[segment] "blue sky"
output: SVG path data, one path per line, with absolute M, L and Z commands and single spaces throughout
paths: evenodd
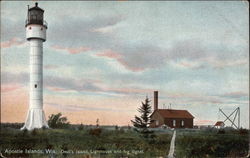
M 160 95 L 159 102 L 161 107 L 165 104 L 171 103 L 173 108 L 189 110 L 195 117 L 195 123 L 200 124 L 205 123 L 212 124 L 218 120 L 218 107 L 231 110 L 240 105 L 241 110 L 241 120 L 244 127 L 248 127 L 249 95 L 249 30 L 248 3 L 240 1 L 205 1 L 201 2 L 193 1 L 160 1 L 156 2 L 136 1 L 111 1 L 107 2 L 95 1 L 71 1 L 39 1 L 39 6 L 45 10 L 45 19 L 48 23 L 47 40 L 44 44 L 44 104 L 47 115 L 52 112 L 62 111 L 75 123 L 83 122 L 90 123 L 95 122 L 94 117 L 90 120 L 81 120 L 75 118 L 75 111 L 87 116 L 86 111 L 95 111 L 96 118 L 102 118 L 104 124 L 111 124 L 115 118 L 117 124 L 127 124 L 137 112 L 136 110 L 146 95 L 152 99 L 153 90 L 158 90 Z M 27 14 L 27 5 L 34 6 L 34 1 L 13 2 L 4 0 L 1 4 L 1 55 L 2 93 L 2 107 L 8 109 L 9 99 L 20 92 L 28 95 L 29 71 L 29 48 L 25 38 L 24 22 Z M 11 116 L 3 116 L 2 120 L 16 120 L 8 118 Z M 20 119 L 26 116 L 21 114 Z

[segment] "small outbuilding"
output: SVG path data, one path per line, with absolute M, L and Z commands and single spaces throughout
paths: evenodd
M 214 126 L 216 127 L 214 128 L 224 128 L 225 125 L 223 121 L 217 121 Z

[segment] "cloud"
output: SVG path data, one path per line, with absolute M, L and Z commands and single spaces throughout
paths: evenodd
M 187 99 L 190 103 L 205 104 L 221 104 L 226 103 L 226 101 L 218 98 L 217 96 L 205 96 L 197 97 L 193 96 L 192 98 Z
M 113 16 L 109 17 L 104 17 L 107 18 L 105 21 L 101 20 L 102 23 L 99 23 L 93 26 L 95 27 L 92 29 L 90 29 L 90 32 L 95 32 L 103 34 L 110 33 L 114 30 L 117 25 L 118 24 L 125 19 L 124 18 L 123 16 Z M 99 18 L 95 19 L 98 20 L 99 20 Z
M 112 45 L 116 39 L 112 39 L 112 35 L 110 34 L 116 25 L 125 20 L 125 18 L 121 15 L 116 13 L 112 14 L 93 14 L 86 16 L 78 16 L 79 12 L 74 12 L 74 9 L 70 13 L 78 15 L 67 19 L 67 21 L 63 20 L 60 18 L 53 18 L 53 24 L 49 23 L 49 27 L 47 33 L 49 40 L 46 41 L 46 43 L 52 46 L 57 50 L 66 51 L 72 54 L 75 54 L 86 51 L 86 49 L 93 48 L 97 49 L 100 48 L 104 48 L 108 45 Z M 19 16 L 13 18 L 17 10 L 10 10 L 7 18 L 3 18 L 4 25 L 1 25 L 1 39 L 7 42 L 0 43 L 2 48 L 7 47 L 14 42 L 19 42 L 20 39 L 24 39 L 25 35 L 24 23 L 24 19 Z M 26 10 L 23 10 L 22 14 L 26 15 Z M 17 41 L 15 41 L 15 38 L 18 39 Z M 54 9 L 60 9 L 59 7 Z M 49 11 L 47 10 L 46 15 Z
M 1 18 L 2 25 L 1 23 L 1 40 L 6 41 L 10 41 L 16 38 L 17 39 L 21 41 L 20 39 L 26 39 L 24 38 L 25 36 L 25 31 L 24 26 L 23 19 L 19 18 L 16 18 L 16 20 L 10 20 L 11 16 L 7 16 L 10 18 L 3 18 L 3 22 Z M 2 43 L 1 46 L 2 48 Z
M 13 84 L 17 83 L 24 84 L 28 82 L 29 80 L 29 74 L 27 73 L 18 73 L 18 74 L 7 72 L 3 71 L 5 72 L 1 72 L 1 84 L 10 84 L 15 83 Z
M 58 65 L 54 65 L 48 64 L 49 65 L 44 65 L 44 68 L 47 69 L 55 69 L 59 67 Z
M 46 86 L 46 89 L 57 92 L 70 92 L 71 90 L 63 88 L 56 87 L 50 86 Z
M 140 88 L 136 87 L 118 88 L 113 88 L 104 84 L 101 80 L 81 79 L 67 78 L 52 76 L 44 76 L 44 88 L 48 89 L 49 90 L 60 92 L 89 92 L 102 93 L 106 93 L 113 94 L 111 93 L 120 94 L 145 94 L 146 92 L 153 91 L 152 89 Z M 27 73 L 21 73 L 17 74 L 6 72 L 2 72 L 1 75 L 2 75 L 1 82 L 2 85 L 6 85 L 3 90 L 6 91 L 10 90 L 14 90 L 17 86 L 9 86 L 12 85 L 24 85 L 28 84 L 29 80 L 29 74 Z
M 18 84 L 2 84 L 1 87 L 1 93 L 5 93 L 9 92 L 22 88 L 22 86 Z
M 100 91 L 101 89 L 93 83 L 92 83 L 88 81 L 72 79 L 73 78 L 64 78 L 52 76 L 46 76 L 44 79 L 45 88 L 46 87 L 51 87 L 48 89 L 52 89 L 57 91 L 70 90 L 79 91 L 77 92 L 84 91 Z M 51 88 L 52 87 L 54 88 Z
M 102 34 L 112 32 L 113 28 L 114 27 L 106 26 L 108 27 L 98 28 L 91 30 L 93 32 L 104 33 Z
M 188 63 L 189 60 L 196 61 L 194 60 L 200 59 L 205 57 L 206 55 L 202 49 L 200 42 L 196 42 L 192 40 L 187 40 L 185 41 L 179 41 L 174 44 L 169 48 L 163 48 L 156 45 L 154 45 L 146 43 L 142 45 L 132 46 L 134 47 L 125 48 L 123 54 L 123 58 L 118 60 L 120 61 L 119 62 L 129 69 L 134 70 L 142 71 L 147 69 L 158 68 L 165 65 L 168 62 L 173 62 L 177 63 L 181 62 L 182 65 L 189 68 L 193 68 L 195 64 L 191 63 L 193 64 Z M 182 62 L 185 61 L 185 63 Z M 197 66 L 196 64 L 195 67 Z
M 114 52 L 110 50 L 106 50 L 108 51 L 105 51 L 101 53 L 97 53 L 96 55 L 98 56 L 105 57 L 113 59 L 117 59 L 121 58 L 121 55 L 118 53 Z
M 5 93 L 14 91 L 23 87 L 27 85 L 26 84 L 29 80 L 29 75 L 26 73 L 20 73 L 18 74 L 6 72 L 4 71 L 5 72 L 1 72 L 1 92 Z
M 215 68 L 220 68 L 236 66 L 247 65 L 248 62 L 247 51 L 246 49 L 241 49 L 237 55 L 236 50 L 231 50 L 230 47 L 225 44 L 216 45 L 208 43 L 204 41 L 199 40 L 195 39 L 189 39 L 187 40 L 181 40 L 174 43 L 167 48 L 159 47 L 159 46 L 146 43 L 142 44 L 129 44 L 119 45 L 101 53 L 95 54 L 98 56 L 110 58 L 115 60 L 129 70 L 136 72 L 140 71 L 144 71 L 148 69 L 160 68 L 168 63 L 172 64 L 172 66 L 179 68 L 195 69 L 208 68 L 208 67 Z
M 163 53 L 162 51 L 159 47 L 148 45 L 137 45 L 129 47 L 121 46 L 119 50 L 111 50 L 96 54 L 98 56 L 110 58 L 115 60 L 126 68 L 132 71 L 136 72 L 145 70 L 145 69 L 158 67 L 164 64 L 166 61 L 165 59 L 167 54 Z
M 116 39 L 115 40 L 112 32 L 106 30 L 111 30 L 113 26 L 117 25 L 119 23 L 125 19 L 122 16 L 118 15 L 103 15 L 101 16 L 97 15 L 90 18 L 82 17 L 84 18 L 74 18 L 74 17 L 67 20 L 67 22 L 63 21 L 59 21 L 58 20 L 57 25 L 52 25 L 50 28 L 50 42 L 54 46 L 59 47 L 58 51 L 61 47 L 73 49 L 74 48 L 78 48 L 84 45 L 84 48 L 92 48 L 96 50 L 102 49 L 106 49 L 107 47 L 112 45 L 115 43 Z M 109 32 L 109 34 L 105 33 L 103 32 Z M 64 26 L 59 28 L 58 27 L 58 26 Z M 72 54 L 72 49 L 71 52 Z
M 77 54 L 81 52 L 85 52 L 90 50 L 90 48 L 84 47 L 70 48 L 60 46 L 56 45 L 50 47 L 56 50 L 61 50 L 66 51 L 71 54 Z
M 45 88 L 56 91 L 100 91 L 101 89 L 99 87 L 95 86 L 96 85 L 94 84 L 99 82 L 95 80 L 79 80 L 68 78 L 63 78 L 52 76 L 45 76 L 43 82 L 44 80 L 44 84 Z M 17 74 L 6 72 L 1 72 L 1 84 L 3 85 L 22 84 L 24 85 L 29 83 L 29 74 L 27 73 L 21 73 Z M 7 87 L 6 87 L 5 89 L 11 89 Z
M 184 92 L 184 91 L 179 90 L 176 92 L 171 92 L 161 91 L 161 93 L 162 99 L 169 100 L 171 100 L 179 102 L 184 105 L 193 104 L 198 104 L 202 105 L 211 104 L 221 104 L 227 102 L 224 99 L 214 95 L 215 96 L 210 96 L 206 94 L 198 93 L 192 93 L 192 91 L 188 92 L 189 91 Z
M 127 69 L 135 72 L 139 71 L 143 71 L 145 69 L 132 67 L 125 61 L 124 60 L 125 57 L 122 56 L 122 54 L 117 53 L 110 50 L 107 51 L 105 51 L 101 53 L 97 53 L 96 56 L 105 57 L 116 60 L 116 61 L 122 65 Z
M 19 38 L 15 37 L 11 38 L 11 39 L 7 41 L 1 42 L 1 48 L 9 48 L 14 46 L 18 46 L 24 44 L 25 42 Z
M 197 62 L 191 60 L 181 59 L 177 61 L 169 61 L 169 64 L 176 68 L 183 69 L 183 68 L 186 69 L 199 69 L 207 67 L 205 66 L 207 65 L 203 62 L 199 62 L 195 61 Z
M 227 60 L 229 59 L 221 60 L 208 60 L 207 62 L 215 68 L 219 68 L 220 69 L 226 67 L 232 67 L 236 66 L 247 65 L 249 61 L 247 58 L 242 58 L 244 59 L 231 59 Z
M 221 97 L 230 98 L 234 99 L 247 98 L 249 97 L 249 94 L 244 92 L 238 91 L 236 92 L 224 93 L 226 94 L 221 95 Z
M 148 92 L 152 92 L 153 91 L 152 89 L 140 88 L 136 87 L 122 88 L 113 88 L 104 84 L 104 83 L 95 80 L 81 79 L 63 78 L 51 76 L 46 76 L 44 80 L 45 88 L 47 88 L 49 90 L 60 92 L 71 92 L 75 91 L 76 92 L 91 92 L 108 94 L 123 94 L 127 95 L 136 94 L 144 94 Z
M 190 40 L 182 40 L 175 42 L 172 46 L 168 51 L 168 58 L 175 60 L 184 59 L 189 59 L 194 60 L 204 58 L 208 56 L 208 55 L 205 50 L 202 42 L 198 40 L 192 39 L 188 39 Z
M 150 69 L 159 68 L 170 62 L 174 63 L 173 65 L 179 68 L 193 69 L 210 67 L 215 68 L 220 68 L 244 65 L 248 64 L 247 57 L 242 60 L 242 56 L 237 56 L 233 54 L 240 54 L 231 50 L 231 46 L 227 43 L 222 42 L 215 45 L 210 41 L 206 41 L 199 39 L 180 40 L 168 45 L 166 48 L 159 47 L 157 44 L 163 45 L 158 41 L 152 41 L 149 43 L 143 41 L 144 35 L 141 40 L 134 42 L 130 39 L 123 39 L 119 33 L 122 31 L 126 34 L 127 30 L 118 30 L 124 27 L 117 27 L 118 25 L 123 26 L 122 24 L 126 23 L 129 17 L 119 14 L 115 14 L 111 12 L 111 13 L 103 15 L 96 14 L 92 14 L 88 16 L 81 16 L 81 19 L 77 16 L 73 16 L 66 21 L 55 19 L 52 20 L 58 25 L 51 25 L 48 30 L 48 33 L 50 40 L 47 41 L 54 50 L 65 51 L 71 54 L 77 54 L 91 50 L 99 52 L 103 52 L 108 49 L 112 52 L 116 52 L 119 56 L 113 56 L 113 59 L 130 71 L 139 72 Z M 6 19 L 7 23 L 3 29 L 3 38 L 10 39 L 14 37 L 15 33 L 20 33 L 15 36 L 20 38 L 24 36 L 25 31 L 19 28 L 21 21 L 13 21 Z M 2 43 L 5 47 L 9 45 L 9 43 Z M 15 30 L 13 34 L 7 30 Z M 131 33 L 130 29 L 127 33 Z M 244 54 L 248 54 L 246 51 Z
M 53 103 L 44 103 L 47 105 L 55 107 L 60 108 L 60 110 L 65 109 L 63 110 L 70 111 L 87 111 L 85 110 L 94 111 L 105 111 L 120 112 L 128 112 L 133 110 L 122 109 L 114 108 L 116 109 L 112 108 L 105 108 L 101 107 L 103 108 L 97 107 L 91 107 L 79 105 L 74 105 L 66 104 L 68 105 Z
M 153 92 L 153 89 L 136 88 L 135 88 L 136 87 L 132 88 L 111 88 L 103 89 L 108 92 L 112 92 L 124 94 L 146 94 L 148 92 Z
M 124 60 L 125 57 L 122 57 L 122 55 L 118 53 L 114 52 L 110 50 L 106 51 L 105 51 L 101 53 L 96 54 L 96 55 L 101 57 L 105 57 L 116 60 L 116 61 L 122 65 L 127 69 L 135 72 L 139 71 L 143 71 L 145 69 L 140 68 L 132 67 L 125 61 Z

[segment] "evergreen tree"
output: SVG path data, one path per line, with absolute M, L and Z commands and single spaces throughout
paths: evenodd
M 144 137 L 148 138 L 149 134 L 150 134 L 153 132 L 149 130 L 149 126 L 151 122 L 151 120 L 150 115 L 152 111 L 151 108 L 150 101 L 147 96 L 144 103 L 142 101 L 142 104 L 140 108 L 139 107 L 138 112 L 142 113 L 141 114 L 140 117 L 137 116 L 136 115 L 134 120 L 131 120 L 132 124 L 133 122 L 134 127 L 136 127 L 136 131 L 141 132 Z

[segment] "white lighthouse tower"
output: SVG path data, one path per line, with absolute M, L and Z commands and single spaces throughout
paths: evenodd
M 31 8 L 28 8 L 28 13 L 25 28 L 26 26 L 26 39 L 28 40 L 30 47 L 29 55 L 30 57 L 29 63 L 30 69 L 30 74 L 29 97 L 29 108 L 24 126 L 21 128 L 24 129 L 31 130 L 35 128 L 49 127 L 48 126 L 43 109 L 43 42 L 47 41 L 46 40 L 46 36 L 47 24 L 43 19 L 43 16 L 44 10 L 38 7 L 38 3 L 35 3 L 35 6 Z

